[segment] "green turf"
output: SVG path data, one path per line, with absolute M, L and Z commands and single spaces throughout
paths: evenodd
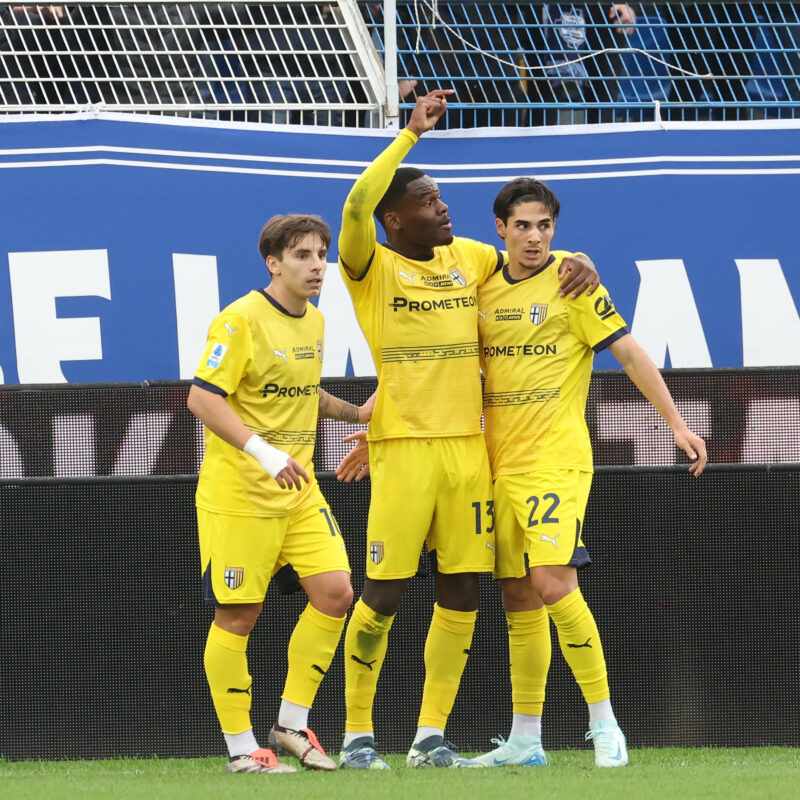
M 403 756 L 388 756 L 394 770 L 387 772 L 302 773 L 282 775 L 227 775 L 223 758 L 174 760 L 119 760 L 87 762 L 0 762 L 0 797 L 4 800 L 92 800 L 97 797 L 118 800 L 231 800 L 278 797 L 294 800 L 470 800 L 474 798 L 497 800 L 601 800 L 605 798 L 635 798 L 639 800 L 698 799 L 753 800 L 796 797 L 800 791 L 800 750 L 785 748 L 709 749 L 633 749 L 629 767 L 618 769 L 596 769 L 591 751 L 550 751 L 550 765 L 544 768 L 511 768 L 455 770 L 406 770 Z

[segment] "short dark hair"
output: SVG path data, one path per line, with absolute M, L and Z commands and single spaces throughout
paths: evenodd
M 383 196 L 376 206 L 374 213 L 381 225 L 385 225 L 383 219 L 386 212 L 393 208 L 405 195 L 409 184 L 418 178 L 425 177 L 426 173 L 418 168 L 410 167 L 400 167 L 396 171 L 390 184 Z
M 259 252 L 264 260 L 271 255 L 280 259 L 285 249 L 293 247 L 297 241 L 307 234 L 318 234 L 327 248 L 331 244 L 331 232 L 329 227 L 318 215 L 290 214 L 287 215 L 274 215 L 262 228 L 259 238 Z
M 560 211 L 560 204 L 558 199 L 551 189 L 543 183 L 533 178 L 527 177 L 519 177 L 506 184 L 500 191 L 495 199 L 493 209 L 496 218 L 500 219 L 505 223 L 513 212 L 514 208 L 522 203 L 533 202 L 540 202 L 550 213 L 555 222 Z

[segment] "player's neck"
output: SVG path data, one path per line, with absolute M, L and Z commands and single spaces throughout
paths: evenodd
M 551 253 L 547 257 L 541 265 L 534 267 L 523 266 L 518 262 L 510 260 L 507 269 L 509 277 L 515 281 L 521 281 L 538 274 L 544 270 L 554 260 Z
M 271 297 L 284 309 L 290 314 L 294 316 L 304 316 L 309 298 L 299 296 L 287 290 L 287 288 L 274 279 L 264 291 Z
M 434 253 L 433 248 L 415 245 L 404 241 L 399 241 L 387 238 L 386 246 L 403 257 L 413 260 L 422 261 L 428 261 L 434 259 Z

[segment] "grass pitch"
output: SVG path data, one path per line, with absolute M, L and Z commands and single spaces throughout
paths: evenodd
M 550 751 L 548 767 L 447 770 L 406 770 L 403 755 L 388 756 L 392 772 L 366 772 L 346 771 L 273 775 L 227 775 L 223 758 L 173 760 L 138 759 L 68 762 L 0 762 L 0 797 L 6 800 L 91 800 L 98 797 L 119 800 L 241 800 L 270 797 L 301 798 L 305 800 L 353 800 L 359 798 L 379 798 L 383 800 L 438 800 L 529 797 L 539 800 L 634 798 L 638 800 L 692 800 L 699 799 L 756 800 L 797 796 L 800 781 L 800 750 L 791 748 L 681 749 L 632 749 L 630 766 L 618 769 L 595 769 L 592 751 Z

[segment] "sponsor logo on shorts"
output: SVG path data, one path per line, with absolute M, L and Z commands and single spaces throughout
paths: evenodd
M 559 533 L 554 536 L 556 537 L 551 537 L 545 534 L 541 534 L 540 539 L 541 541 L 545 541 L 549 542 L 556 548 L 559 546 L 557 541 L 561 534 Z
M 369 551 L 370 557 L 373 563 L 377 565 L 381 563 L 384 557 L 384 541 L 374 541 L 370 542 Z
M 530 321 L 537 326 L 543 323 L 547 317 L 548 304 L 539 304 L 533 303 L 530 308 Z
M 224 573 L 224 582 L 229 589 L 234 590 L 238 588 L 242 585 L 244 577 L 244 568 L 240 567 L 226 567 Z
M 219 366 L 224 357 L 227 350 L 227 345 L 224 345 L 215 341 L 212 345 L 211 352 L 205 366 L 215 369 Z

